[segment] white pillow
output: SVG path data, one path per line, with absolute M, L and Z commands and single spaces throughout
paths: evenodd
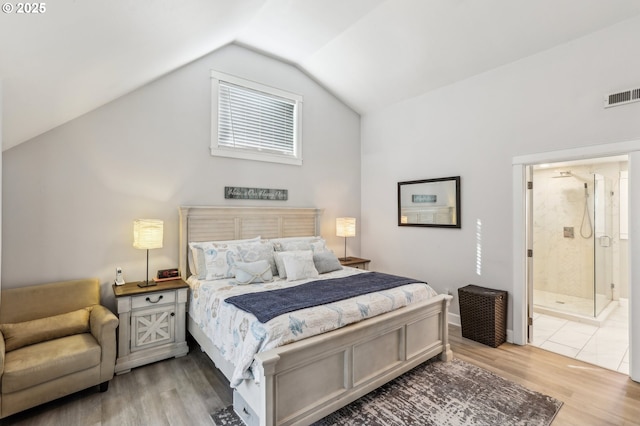
M 323 238 L 319 241 L 313 242 L 311 244 L 311 248 L 314 253 L 321 253 L 325 252 L 330 251 L 326 246 L 326 242 Z
M 317 278 L 319 275 L 313 261 L 313 252 L 310 250 L 303 250 L 299 251 L 291 251 L 278 253 L 283 261 L 287 277 L 287 281 L 293 281 L 308 278 Z
M 271 267 L 266 260 L 259 260 L 255 262 L 238 262 L 235 264 L 236 278 L 236 283 L 242 285 L 256 283 L 270 282 L 274 279 L 271 271 Z
M 204 279 L 209 280 L 213 280 L 225 278 L 231 278 L 235 276 L 235 263 L 239 260 L 236 246 L 216 245 L 210 243 L 202 248 L 203 250 L 205 262 L 205 271 L 206 273 Z
M 258 242 L 254 242 L 245 244 L 237 244 L 237 250 L 240 261 L 245 262 L 254 262 L 259 260 L 263 260 L 267 261 L 271 269 L 271 274 L 276 276 L 277 272 L 276 263 L 274 257 L 274 251 L 273 244 L 269 241 L 262 241 Z
M 307 250 L 322 251 L 326 246 L 326 242 L 322 237 L 316 236 L 309 237 L 293 237 L 273 239 L 269 240 L 274 244 L 274 249 L 277 251 L 288 251 Z
M 281 255 L 287 252 L 274 252 L 274 260 L 276 264 L 277 271 L 277 275 L 282 279 L 283 279 L 287 278 L 286 271 L 283 259 Z
M 259 236 L 251 239 L 220 241 L 194 242 L 189 243 L 189 249 L 188 256 L 189 268 L 192 274 L 197 276 L 200 279 L 205 279 L 207 272 L 206 273 L 205 259 L 203 251 L 204 247 L 211 244 L 218 245 L 230 245 L 255 242 L 259 242 L 262 238 Z

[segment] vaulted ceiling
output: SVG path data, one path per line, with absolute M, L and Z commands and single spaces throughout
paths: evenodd
M 241 0 L 53 0 L 45 3 L 45 12 L 38 14 L 20 14 L 14 9 L 0 14 L 0 76 L 3 88 L 3 150 L 8 149 L 111 101 L 189 62 L 232 42 L 256 49 L 291 63 L 307 73 L 361 114 L 407 99 L 568 42 L 640 14 L 640 0 Z

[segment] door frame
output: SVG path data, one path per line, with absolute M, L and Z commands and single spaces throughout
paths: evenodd
M 526 345 L 527 341 L 530 313 L 529 306 L 530 298 L 528 291 L 527 278 L 531 268 L 531 263 L 526 251 L 530 248 L 527 216 L 530 205 L 527 191 L 528 167 L 537 164 L 586 159 L 619 155 L 628 155 L 629 181 L 629 218 L 640 217 L 640 140 L 630 141 L 545 152 L 513 157 L 512 161 L 513 237 L 513 312 L 513 344 Z M 633 328 L 631 324 L 640 323 L 640 261 L 635 264 L 631 261 L 633 253 L 640 253 L 640 220 L 630 220 L 629 227 L 629 318 L 630 376 L 632 380 L 640 382 L 640 327 Z

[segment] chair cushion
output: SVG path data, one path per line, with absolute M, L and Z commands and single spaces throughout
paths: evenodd
M 85 333 L 89 331 L 89 321 L 90 309 L 81 309 L 72 312 L 34 320 L 17 323 L 5 324 L 0 324 L 0 329 L 3 333 L 7 352 L 15 350 L 25 346 L 75 334 Z
M 71 373 L 84 370 L 99 365 L 101 358 L 101 348 L 93 336 L 89 333 L 82 333 L 31 345 L 6 353 L 4 370 L 1 387 L 3 394 L 14 392 L 67 375 Z

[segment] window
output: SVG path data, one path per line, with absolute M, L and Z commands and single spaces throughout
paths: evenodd
M 298 165 L 302 165 L 301 124 L 302 96 L 215 71 L 212 71 L 212 122 L 211 155 Z

